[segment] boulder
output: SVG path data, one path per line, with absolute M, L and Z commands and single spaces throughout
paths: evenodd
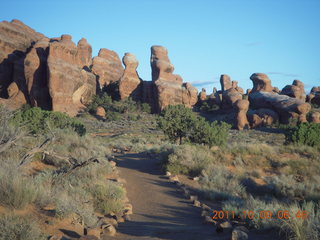
M 233 230 L 232 233 L 232 238 L 230 239 L 235 240 L 248 240 L 248 234 L 242 231 L 238 230 Z
M 151 46 L 151 57 L 150 59 L 152 71 L 153 92 L 155 105 L 153 111 L 155 112 L 159 112 L 167 106 L 170 105 L 174 105 L 183 104 L 188 107 L 191 107 L 197 103 L 198 97 L 197 89 L 193 87 L 190 83 L 183 83 L 181 76 L 173 74 L 174 68 L 170 61 L 168 57 L 168 53 L 167 49 L 161 46 Z
M 104 119 L 106 118 L 106 112 L 104 108 L 100 106 L 98 106 L 96 110 L 96 116 L 101 118 Z
M 98 56 L 97 56 L 93 58 L 92 63 L 92 72 L 97 76 L 98 82 L 98 88 L 101 90 L 109 85 L 113 83 L 119 82 L 120 78 L 123 76 L 124 70 L 123 65 L 122 67 L 121 61 L 117 53 L 113 51 L 103 48 L 99 51 Z
M 275 111 L 279 114 L 279 121 L 285 124 L 289 123 L 289 119 L 296 119 L 300 122 L 306 122 L 306 114 L 310 111 L 311 107 L 310 104 L 304 102 L 304 101 L 284 95 L 280 95 L 273 92 L 256 91 L 250 93 L 249 98 L 250 104 L 254 109 L 265 108 L 271 109 Z
M 85 61 L 82 61 L 80 56 L 84 56 L 84 50 L 74 44 L 71 39 L 71 35 L 62 35 L 60 40 L 49 44 L 49 51 L 47 63 L 48 67 L 48 81 L 49 91 L 52 101 L 52 110 L 57 111 L 64 112 L 74 117 L 81 109 L 85 108 L 85 104 L 89 103 L 92 97 L 96 92 L 96 78 L 94 74 L 85 70 Z
M 141 91 L 142 86 L 141 85 L 142 81 L 139 77 L 136 70 L 138 66 L 139 62 L 138 61 L 133 54 L 129 53 L 125 53 L 125 55 L 123 58 L 123 64 L 125 65 L 125 69 L 123 74 L 119 82 L 119 91 L 120 99 L 124 99 L 130 97 L 134 100 L 139 101 L 141 101 L 142 97 Z
M 241 130 L 245 129 L 249 129 L 249 123 L 246 115 L 249 108 L 249 102 L 248 100 L 240 99 L 234 103 L 234 107 L 236 110 L 236 114 L 235 125 L 236 129 Z
M 271 109 L 264 108 L 260 108 L 260 109 L 253 110 L 249 110 L 247 114 L 248 119 L 252 128 L 255 128 L 265 126 L 270 126 L 275 123 L 279 121 L 279 116 L 276 112 Z
M 221 87 L 222 92 L 223 92 L 231 88 L 232 88 L 232 83 L 230 78 L 231 77 L 226 74 L 222 74 L 220 77 L 220 81 Z
M 309 122 L 316 123 L 320 123 L 320 112 L 314 112 L 310 114 Z
M 253 87 L 251 91 L 251 93 L 263 91 L 261 92 L 271 92 L 273 91 L 273 87 L 271 85 L 271 81 L 266 74 L 262 73 L 255 73 L 251 75 L 250 79 L 251 79 L 253 83 Z
M 292 84 L 293 85 L 286 85 L 282 90 L 280 93 L 280 94 L 285 95 L 305 101 L 306 100 L 306 96 L 304 88 L 304 84 L 300 81 L 298 80 L 294 80 Z

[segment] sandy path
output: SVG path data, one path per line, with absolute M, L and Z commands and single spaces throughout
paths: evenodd
M 201 209 L 192 206 L 191 202 L 186 199 L 174 184 L 169 182 L 166 178 L 162 177 L 161 172 L 156 159 L 143 154 L 133 154 L 129 153 L 117 157 L 117 164 L 121 177 L 125 179 L 129 199 L 133 206 L 133 215 L 131 215 L 131 220 L 119 225 L 118 234 L 114 239 L 173 239 L 182 240 L 230 239 L 223 234 L 217 234 L 213 226 L 203 224 L 202 219 L 200 215 Z

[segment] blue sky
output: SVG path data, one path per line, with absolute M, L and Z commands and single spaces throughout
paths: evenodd
M 97 55 L 99 48 L 106 48 L 116 51 L 121 59 L 126 51 L 135 54 L 140 63 L 138 69 L 139 76 L 145 80 L 151 80 L 150 57 L 150 46 L 155 45 L 162 45 L 168 48 L 169 57 L 175 68 L 175 73 L 181 75 L 185 81 L 191 82 L 199 89 L 205 87 L 210 94 L 214 86 L 220 89 L 219 78 L 221 74 L 229 74 L 233 80 L 237 80 L 240 86 L 245 89 L 253 87 L 249 77 L 253 72 L 263 72 L 268 74 L 274 86 L 281 88 L 287 84 L 291 84 L 294 79 L 298 79 L 304 82 L 307 89 L 320 84 L 320 0 L 183 0 L 137 0 L 133 1 L 105 0 L 78 1 L 66 0 L 40 0 L 11 0 L 1 2 L 0 20 L 7 20 L 18 19 L 49 37 L 55 37 L 66 33 L 72 35 L 75 43 L 82 37 L 86 38 L 93 48 L 93 56 Z

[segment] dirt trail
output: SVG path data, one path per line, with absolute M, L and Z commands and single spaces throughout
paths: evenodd
M 126 180 L 126 186 L 129 199 L 133 206 L 133 215 L 131 215 L 131 220 L 124 223 L 119 224 L 118 234 L 114 239 L 130 240 L 139 239 L 183 239 L 185 240 L 230 239 L 230 235 L 217 234 L 213 226 L 203 224 L 202 221 L 200 208 L 193 207 L 191 201 L 187 200 L 179 190 L 175 184 L 168 182 L 168 180 L 162 176 L 158 163 L 158 160 L 147 155 L 143 154 L 138 154 L 128 153 L 117 157 L 117 163 L 120 174 L 120 176 Z

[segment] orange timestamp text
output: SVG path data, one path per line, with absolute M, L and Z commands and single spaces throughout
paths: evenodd
M 246 210 L 242 212 L 237 214 L 233 211 L 213 210 L 213 212 L 212 219 L 216 220 L 221 219 L 251 219 L 249 220 L 256 219 L 288 219 L 292 218 L 303 219 L 307 219 L 308 217 L 308 212 L 306 211 L 302 211 L 300 210 L 296 212 L 291 212 L 287 210 L 279 210 L 275 212 L 267 210 L 263 211 L 254 211 Z

